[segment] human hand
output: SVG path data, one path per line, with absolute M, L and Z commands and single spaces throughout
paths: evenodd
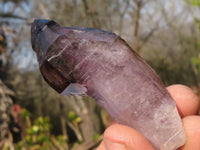
M 186 141 L 185 145 L 178 149 L 181 150 L 200 150 L 200 141 L 199 143 L 200 135 L 200 116 L 196 116 L 199 110 L 199 102 L 198 98 L 191 89 L 185 86 L 181 85 L 174 85 L 167 87 L 167 89 L 175 101 L 177 105 L 179 113 L 182 119 L 186 134 Z M 114 123 L 108 127 L 104 133 L 104 137 L 103 140 L 97 149 L 98 150 L 155 150 L 155 149 L 147 139 L 140 133 L 134 129 L 127 126 L 116 123 Z

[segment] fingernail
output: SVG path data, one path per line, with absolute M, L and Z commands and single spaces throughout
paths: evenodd
M 107 150 L 126 150 L 125 145 L 120 143 L 110 141 L 110 140 L 105 139 L 104 142 L 106 149 Z

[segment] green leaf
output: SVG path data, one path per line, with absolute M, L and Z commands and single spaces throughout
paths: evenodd
M 98 138 L 100 137 L 100 134 L 95 134 L 93 137 L 93 138 L 95 141 L 99 139 Z
M 70 121 L 75 120 L 77 116 L 75 112 L 74 111 L 70 111 L 68 114 L 68 116 L 67 116 Z
M 186 0 L 186 2 L 192 5 L 200 7 L 200 0 Z
M 82 122 L 82 118 L 80 117 L 76 117 L 75 121 L 78 123 L 81 123 Z
M 200 65 L 200 59 L 196 58 L 192 58 L 191 62 L 193 63 L 191 64 Z
M 23 117 L 30 117 L 30 112 L 28 110 L 24 109 L 23 108 L 21 113 Z
M 33 128 L 32 129 L 33 133 L 38 133 L 40 129 L 39 130 L 39 126 L 35 125 L 31 127 Z

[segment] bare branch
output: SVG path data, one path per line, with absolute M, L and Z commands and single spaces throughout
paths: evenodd
M 48 14 L 46 9 L 43 4 L 38 5 L 40 6 L 41 11 L 42 11 L 46 18 L 46 19 L 50 19 L 49 15 Z
M 83 2 L 82 0 L 85 12 L 86 17 L 89 17 L 87 18 L 88 20 L 89 25 L 96 28 L 100 28 L 100 23 L 97 18 L 97 12 L 94 12 L 90 11 L 90 10 L 87 0 L 83 0 Z
M 83 141 L 83 138 L 81 133 L 77 127 L 71 123 L 72 122 L 67 121 L 67 125 L 73 130 L 78 140 L 79 141 Z
M 5 18 L 11 18 L 15 19 L 28 20 L 27 18 L 21 16 L 15 15 L 12 13 L 0 13 L 0 17 Z
M 134 24 L 134 29 L 133 36 L 136 49 L 137 52 L 139 52 L 138 48 L 139 42 L 138 36 L 140 25 L 139 26 L 140 19 L 141 7 L 142 9 L 143 1 L 141 0 L 134 0 L 134 1 L 136 5 L 136 9 L 134 19 L 133 18 Z
M 141 49 L 149 40 L 157 29 L 155 26 L 154 30 L 153 28 L 142 41 L 141 44 L 138 45 L 137 49 L 138 53 Z
M 121 13 L 120 12 L 119 25 L 119 34 L 121 35 L 123 27 L 123 23 L 124 21 L 123 20 L 126 13 L 128 9 L 130 2 L 131 1 L 127 0 L 125 2 L 125 6 Z M 119 5 L 120 5 L 120 4 L 119 3 Z

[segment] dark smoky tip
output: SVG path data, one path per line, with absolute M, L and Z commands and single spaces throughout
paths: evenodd
M 41 23 L 42 24 L 46 24 L 51 21 L 53 20 L 43 19 L 35 19 L 34 22 Z
M 39 19 L 35 19 L 33 23 L 31 25 L 31 32 L 32 34 L 36 34 L 43 29 L 45 25 L 46 25 L 53 20 Z
M 33 23 L 31 25 L 31 31 L 32 33 L 36 33 L 36 35 L 39 31 L 44 30 L 42 29 L 46 27 L 46 26 L 50 27 L 56 24 L 57 23 L 52 20 L 42 19 L 35 19 Z
M 35 19 L 33 23 L 31 25 L 31 39 L 32 47 L 35 51 L 35 45 L 37 44 L 36 41 L 38 33 L 44 30 L 45 30 L 46 27 L 50 27 L 49 28 L 57 24 L 57 23 L 51 20 L 43 19 Z

